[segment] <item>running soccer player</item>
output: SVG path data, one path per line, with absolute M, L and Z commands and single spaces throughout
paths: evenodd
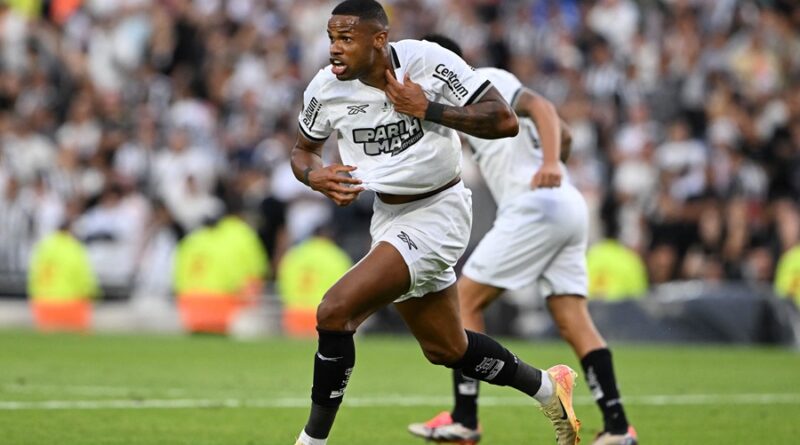
M 498 206 L 497 217 L 492 228 L 484 237 L 468 260 L 457 283 L 462 321 L 467 329 L 477 332 L 485 330 L 482 311 L 506 289 L 518 289 L 536 283 L 562 336 L 580 359 L 588 385 L 604 417 L 604 429 L 594 441 L 595 445 L 636 445 L 636 431 L 628 424 L 616 384 L 610 351 L 595 327 L 588 311 L 585 297 L 587 288 L 586 252 L 588 223 L 586 204 L 580 193 L 565 179 L 566 171 L 559 159 L 566 160 L 565 153 L 560 153 L 563 126 L 552 103 L 522 85 L 512 73 L 494 68 L 481 68 L 476 71 L 487 77 L 512 106 L 520 119 L 520 131 L 517 137 L 493 140 L 467 135 L 475 159 Z M 476 444 L 481 436 L 477 415 L 478 381 L 454 368 L 452 381 L 456 404 L 451 412 L 443 412 L 427 422 L 409 425 L 409 431 L 416 436 L 441 442 Z M 460 47 L 448 38 L 436 35 L 422 38 L 437 43 L 461 57 Z
M 341 206 L 351 204 L 367 187 L 377 193 L 371 225 L 372 247 L 369 253 L 328 290 L 317 311 L 318 348 L 315 355 L 310 415 L 296 443 L 300 445 L 325 445 L 355 364 L 354 331 L 377 309 L 393 303 L 420 345 L 426 358 L 432 363 L 459 370 L 468 377 L 518 389 L 539 401 L 547 417 L 554 423 L 559 445 L 576 445 L 579 426 L 571 403 L 575 372 L 561 364 L 544 371 L 528 365 L 490 337 L 463 329 L 458 312 L 458 297 L 453 266 L 466 248 L 471 226 L 471 194 L 460 181 L 461 149 L 456 129 L 483 139 L 516 136 L 519 124 L 512 109 L 488 80 L 470 68 L 461 58 L 435 44 L 413 40 L 388 43 L 388 22 L 384 9 L 374 0 L 346 0 L 335 7 L 326 27 L 330 38 L 330 65 L 319 71 L 304 93 L 304 107 L 299 116 L 299 136 L 290 156 L 295 177 Z M 336 131 L 343 164 L 322 165 L 321 154 L 324 141 Z

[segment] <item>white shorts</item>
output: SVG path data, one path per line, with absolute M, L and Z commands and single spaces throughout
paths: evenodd
M 471 191 L 464 187 L 463 182 L 459 183 L 431 197 L 404 204 L 386 204 L 376 197 L 373 206 L 373 214 L 370 230 L 373 248 L 381 241 L 389 243 L 399 251 L 409 268 L 411 285 L 407 293 L 394 300 L 398 302 L 445 289 L 456 282 L 456 276 L 453 268 L 466 249 L 471 231 L 472 217 Z
M 586 256 L 588 225 L 588 214 L 585 201 L 579 191 L 569 184 L 564 184 L 558 189 L 538 189 L 522 194 L 500 208 L 493 226 L 480 242 L 464 266 L 463 274 L 476 282 L 513 290 L 536 284 L 541 296 L 546 297 L 554 295 L 587 295 L 587 277 Z

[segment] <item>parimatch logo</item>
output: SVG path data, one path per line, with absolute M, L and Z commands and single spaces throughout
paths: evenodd
M 390 154 L 393 156 L 404 151 L 411 146 L 420 140 L 424 134 L 421 123 L 418 118 L 411 118 L 411 120 L 402 120 L 397 122 L 379 126 L 375 128 L 362 128 L 353 130 L 353 138 L 354 142 L 363 144 L 365 154 L 372 156 L 376 156 L 382 154 Z

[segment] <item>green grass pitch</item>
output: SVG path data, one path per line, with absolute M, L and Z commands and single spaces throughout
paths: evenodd
M 44 335 L 15 331 L 0 333 L 0 443 L 7 445 L 146 445 L 166 444 L 219 445 L 292 445 L 306 418 L 315 342 L 275 339 L 241 342 L 211 337 L 80 335 Z M 699 346 L 615 345 L 614 350 L 619 380 L 629 415 L 645 445 L 668 444 L 800 444 L 800 353 L 781 349 Z M 357 365 L 329 445 L 423 444 L 405 431 L 406 423 L 424 420 L 449 406 L 449 371 L 426 363 L 414 341 L 408 337 L 365 337 L 357 339 Z M 532 402 L 509 389 L 483 385 L 481 418 L 486 445 L 549 444 L 555 442 L 549 425 Z M 507 341 L 507 346 L 534 365 L 545 367 L 561 361 L 580 369 L 569 349 L 561 343 Z M 583 443 L 588 445 L 602 423 L 582 378 L 576 390 L 576 409 L 584 424 Z

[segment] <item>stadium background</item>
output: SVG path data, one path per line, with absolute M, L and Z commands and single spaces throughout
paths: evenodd
M 325 24 L 335 2 L 323 0 L 0 0 L 0 296 L 0 325 L 19 326 L 11 314 L 26 295 L 25 280 L 34 245 L 67 224 L 84 245 L 104 291 L 103 298 L 162 308 L 173 305 L 172 256 L 182 237 L 226 211 L 239 211 L 257 231 L 275 271 L 286 250 L 314 233 L 326 232 L 355 260 L 367 252 L 371 196 L 365 195 L 355 205 L 340 210 L 293 179 L 288 163 L 304 86 L 327 59 Z M 504 67 L 554 103 L 574 133 L 569 175 L 590 204 L 592 243 L 611 236 L 636 252 L 646 266 L 650 286 L 678 298 L 704 293 L 684 283 L 719 284 L 710 311 L 754 313 L 747 301 L 769 300 L 768 318 L 747 328 L 754 335 L 725 341 L 797 339 L 795 307 L 772 304 L 777 261 L 800 242 L 800 6 L 792 0 L 537 0 L 398 0 L 382 2 L 390 13 L 392 41 L 438 31 L 460 42 L 471 65 Z M 266 411 L 277 431 L 266 443 L 291 442 L 283 421 L 300 425 L 303 402 L 253 402 L 239 384 L 249 382 L 271 401 L 272 394 L 305 396 L 311 344 L 272 340 L 258 347 L 200 339 L 42 337 L 4 330 L 0 396 L 0 430 L 19 443 L 109 443 L 107 435 L 122 432 L 133 438 L 145 431 L 101 414 L 104 426 L 73 413 L 50 417 L 48 399 L 64 399 L 67 412 L 88 396 L 113 404 L 119 394 L 132 403 L 172 396 L 212 397 L 185 409 L 204 418 L 203 407 L 226 407 L 222 394 L 232 394 L 257 413 L 237 415 L 232 424 L 246 432 Z M 798 411 L 800 364 L 794 352 L 739 349 L 663 349 L 620 347 L 622 392 L 634 395 L 634 420 L 651 431 L 650 443 L 786 443 L 800 431 L 781 417 Z M 418 381 L 439 381 L 437 402 L 399 409 L 401 421 L 382 425 L 390 429 L 427 415 L 431 405 L 446 405 L 447 378 L 428 369 L 410 343 L 365 342 L 368 352 L 388 351 L 415 363 L 389 361 L 398 368 L 364 365 Z M 149 430 L 138 443 L 161 443 L 172 429 L 190 443 L 222 443 L 200 439 L 220 432 L 174 416 L 134 414 Z M 492 222 L 494 205 L 466 151 L 464 179 L 475 192 L 473 247 Z M 492 405 L 492 423 L 521 419 L 513 408 Z M 387 394 L 381 382 L 367 380 L 352 389 L 357 394 Z M 676 405 L 642 402 L 652 394 L 690 395 Z M 500 328 L 519 315 L 511 306 L 492 314 Z M 352 435 L 346 444 L 373 443 L 384 431 Z M 562 346 L 544 345 L 544 357 L 562 360 L 569 352 Z M 508 423 L 499 443 L 528 440 Z M 147 369 L 175 366 L 184 378 L 170 379 Z M 776 322 L 796 333 L 780 336 L 762 332 Z M 120 346 L 147 360 L 133 363 L 115 352 Z M 278 376 L 293 371 L 298 380 L 266 379 L 257 368 Z M 277 301 L 273 275 L 268 281 L 265 301 Z M 694 380 L 688 385 L 675 376 L 677 362 Z M 125 318 L 124 310 L 105 320 L 110 331 Z M 251 430 L 245 436 L 222 434 L 243 443 L 260 436 Z M 773 378 L 755 382 L 768 367 L 780 368 Z M 264 351 L 289 362 L 279 367 L 261 355 Z M 89 434 L 63 433 L 73 421 Z M 741 319 L 732 318 L 725 329 L 744 330 Z M 636 376 L 640 373 L 660 377 L 659 385 Z M 242 365 L 235 373 L 214 359 Z M 620 321 L 596 305 L 608 324 Z M 55 380 L 42 369 L 64 370 Z M 676 425 L 693 433 L 673 435 Z M 534 314 L 531 323 L 538 327 L 542 314 Z M 391 443 L 411 443 L 404 435 Z M 377 317 L 388 326 L 398 320 Z M 740 428 L 756 417 L 761 423 Z
M 87 246 L 103 283 L 142 286 L 157 280 L 144 265 L 172 249 L 169 241 L 149 250 L 164 222 L 163 205 L 173 227 L 171 243 L 235 200 L 258 230 L 273 260 L 279 259 L 286 246 L 309 235 L 318 225 L 331 226 L 338 242 L 356 259 L 366 251 L 370 196 L 348 209 L 337 209 L 292 179 L 286 158 L 295 138 L 296 115 L 305 84 L 327 59 L 325 24 L 332 1 L 182 0 L 89 1 L 69 14 L 66 6 L 82 2 L 6 1 L 0 12 L 2 26 L 0 88 L 0 197 L 0 270 L 24 275 L 33 244 L 68 219 Z M 575 134 L 570 176 L 587 198 L 592 214 L 592 241 L 599 240 L 607 229 L 646 260 L 651 284 L 678 279 L 772 281 L 778 258 L 800 240 L 800 34 L 800 9 L 791 1 L 477 1 L 428 1 L 389 1 L 393 39 L 414 38 L 436 30 L 459 41 L 473 66 L 494 65 L 512 70 L 522 81 L 554 102 Z M 476 200 L 476 229 L 485 231 L 493 206 L 480 191 Z M 480 189 L 482 180 L 470 169 L 464 174 L 469 185 Z M 168 294 L 168 279 L 153 285 Z M 34 13 L 37 4 L 46 7 L 46 14 Z

